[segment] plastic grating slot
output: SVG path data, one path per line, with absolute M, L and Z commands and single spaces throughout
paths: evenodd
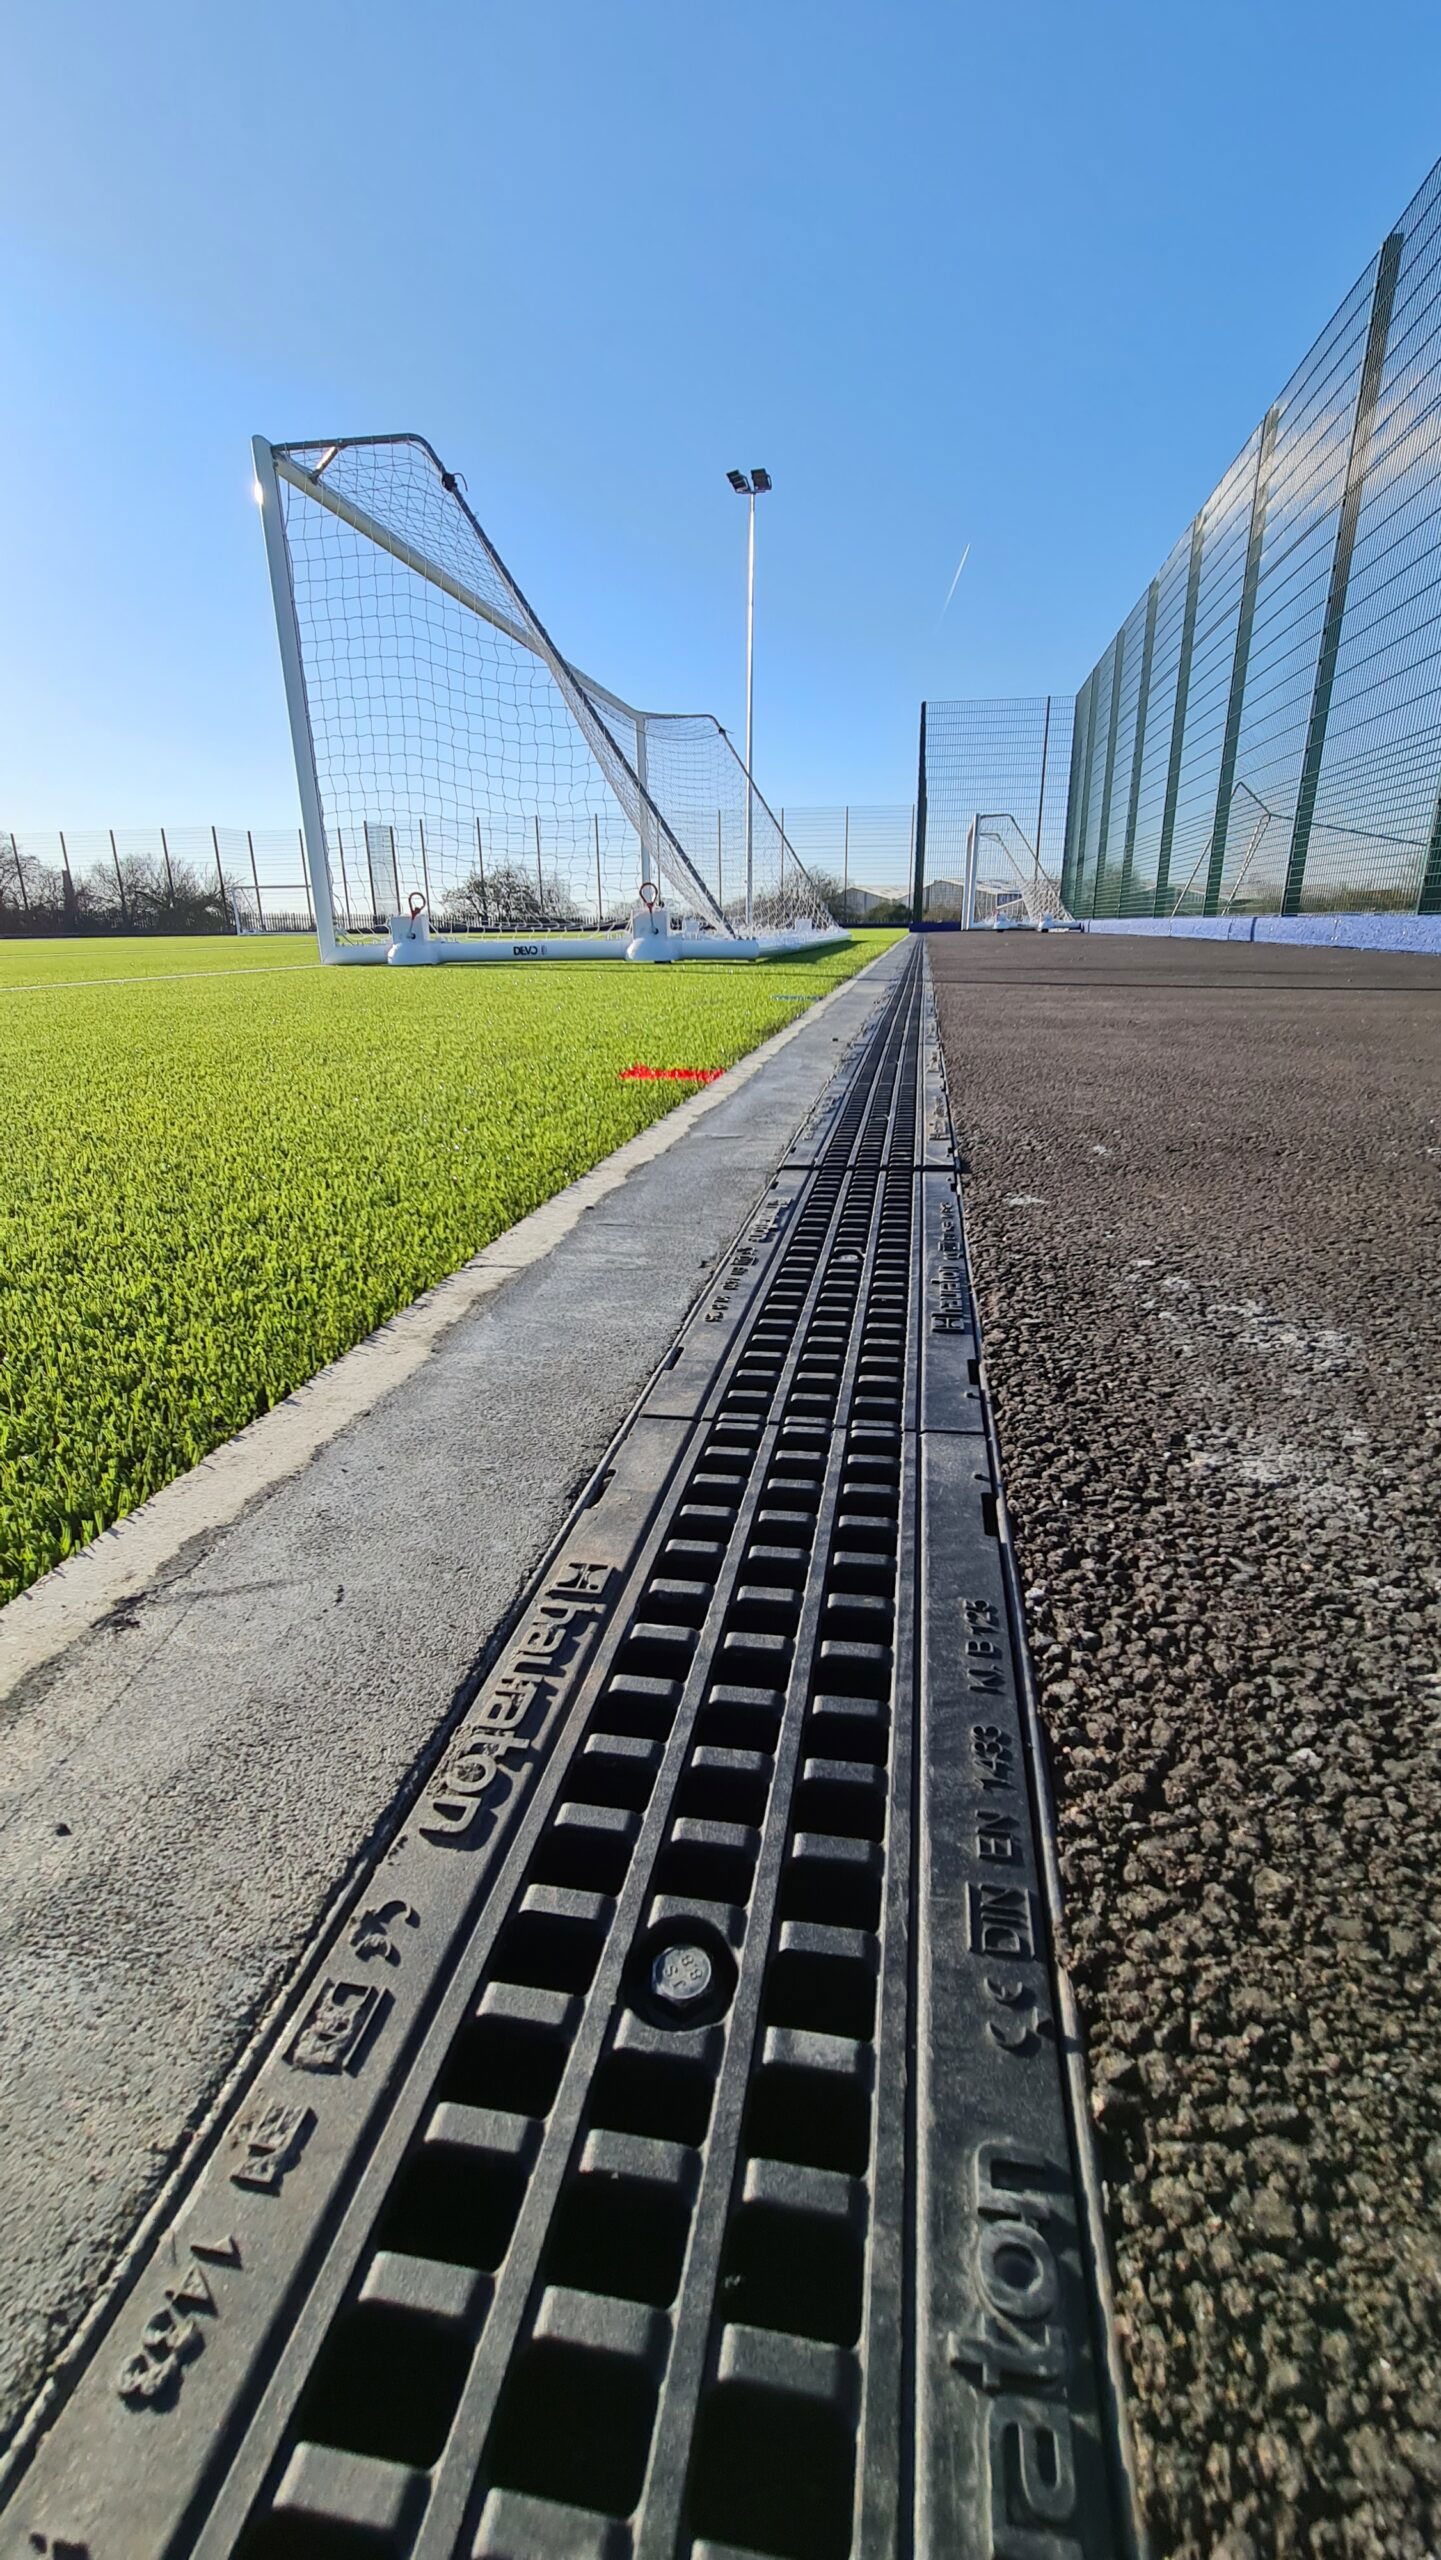
M 844 1075 L 827 1138 L 743 1269 L 749 1290 L 690 1419 L 638 1424 L 667 1455 L 649 1494 L 622 1440 L 609 1473 L 634 1525 L 609 1549 L 598 1525 L 577 1529 L 475 1711 L 480 1723 L 374 1874 L 317 2006 L 287 2027 L 240 2124 L 144 2282 L 167 2306 L 116 2379 L 96 2362 L 23 2486 L 25 2548 L 141 2549 L 251 2560 L 860 2560 L 876 2549 L 1064 2548 L 1085 2560 L 1125 2548 L 1122 2487 L 1062 2080 L 992 1477 L 975 1419 L 926 1386 L 936 1288 L 923 1249 L 950 1174 L 918 1140 L 923 991 L 913 955 Z M 398 2044 L 408 1927 L 421 1928 L 425 1861 L 471 1884 Z M 240 2269 L 259 2289 L 248 2349 L 237 2348 Z M 531 1749 L 534 1700 L 561 1694 L 542 1749 Z M 366 2115 L 367 2037 L 389 2060 Z

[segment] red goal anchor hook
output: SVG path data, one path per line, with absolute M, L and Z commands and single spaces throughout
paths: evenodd
M 408 907 L 410 917 L 413 922 L 427 910 L 427 899 L 422 892 L 414 890 L 409 894 Z
M 653 912 L 659 900 L 659 889 L 655 883 L 647 880 L 640 885 L 639 897 L 648 912 Z

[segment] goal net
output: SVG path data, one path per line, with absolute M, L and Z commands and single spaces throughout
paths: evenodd
M 824 900 L 714 717 L 641 712 L 563 658 L 476 519 L 459 480 L 418 435 L 254 447 L 278 616 L 318 922 L 326 942 L 379 934 L 418 896 L 441 933 L 628 931 L 639 891 L 649 883 L 669 908 L 672 929 L 727 938 L 832 927 Z
M 982 924 L 1000 921 L 1064 921 L 1067 915 L 1056 878 L 1041 867 L 1033 842 L 1010 811 L 975 817 L 974 868 L 974 922 Z

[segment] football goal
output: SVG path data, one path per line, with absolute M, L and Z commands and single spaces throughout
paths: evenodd
M 252 444 L 299 786 L 306 859 L 322 957 L 334 961 L 754 957 L 844 937 L 717 719 L 640 711 L 564 659 L 484 532 L 459 481 L 420 435 Z

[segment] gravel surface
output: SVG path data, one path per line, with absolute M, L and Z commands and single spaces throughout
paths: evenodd
M 929 944 L 962 1146 L 987 1352 L 1058 1790 L 1072 1960 L 1084 2011 L 1146 2505 L 1156 2554 L 1210 2560 L 1302 2553 L 1430 2560 L 1441 2550 L 1441 1376 L 1441 962 L 1356 952 L 975 934 Z

